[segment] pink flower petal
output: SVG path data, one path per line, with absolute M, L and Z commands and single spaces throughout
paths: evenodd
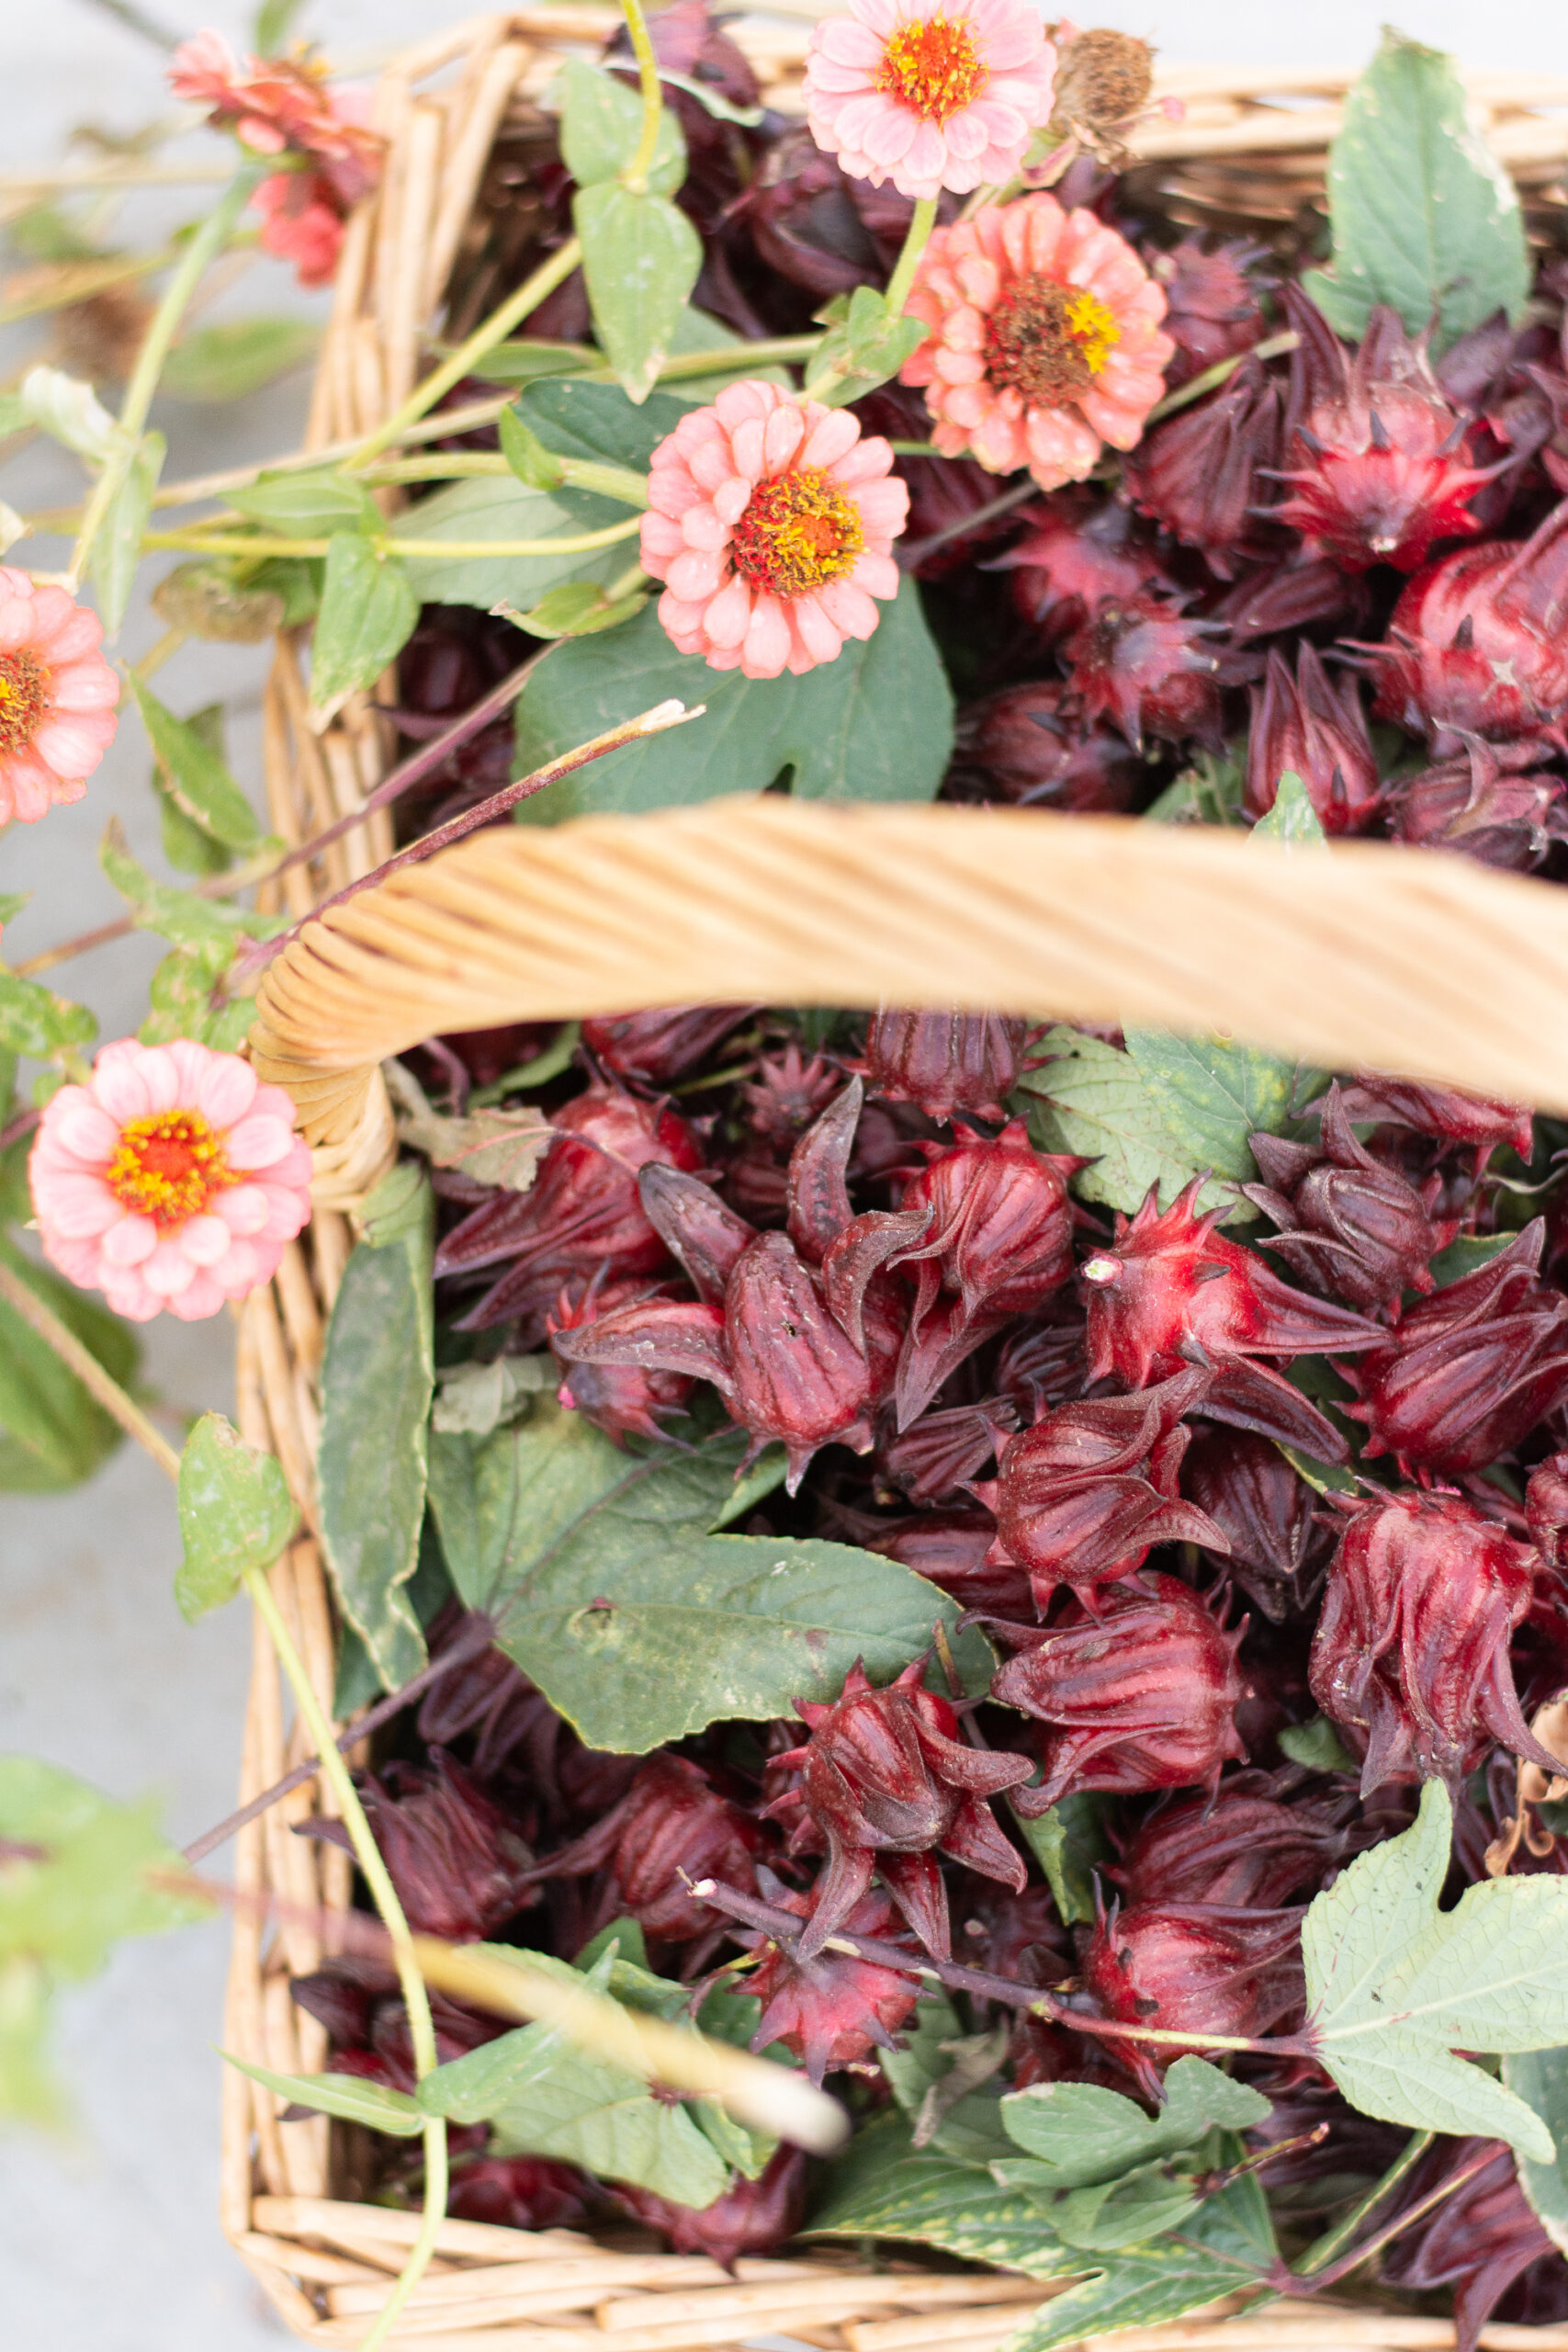
M 263 1170 L 282 1159 L 293 1144 L 292 1125 L 276 1116 L 253 1112 L 231 1127 L 226 1143 L 230 1163 L 238 1170 Z
M 144 1263 L 152 1255 L 158 1243 L 158 1231 L 152 1218 L 125 1213 L 114 1227 L 105 1234 L 101 1252 L 107 1264 L 123 1269 Z

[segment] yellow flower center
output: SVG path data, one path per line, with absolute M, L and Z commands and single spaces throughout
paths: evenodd
M 148 1114 L 128 1122 L 121 1131 L 119 1144 L 106 1171 L 106 1180 L 116 1199 L 134 1213 L 150 1216 L 160 1230 L 170 1229 L 205 1212 L 214 1195 L 240 1181 L 229 1165 L 222 1142 L 201 1114 L 190 1109 Z
M 801 469 L 759 482 L 734 531 L 729 549 L 737 571 L 752 590 L 788 598 L 800 596 L 849 573 L 864 547 L 861 514 L 852 501 L 818 471 Z
M 941 122 L 967 107 L 984 87 L 989 77 L 967 21 L 940 15 L 904 23 L 887 40 L 877 79 L 877 88 L 897 97 L 919 116 Z
M 0 654 L 0 756 L 22 750 L 32 741 L 49 707 L 48 678 L 42 665 L 31 651 L 22 649 Z
M 1029 407 L 1050 407 L 1064 404 L 1089 388 L 1103 369 L 1108 353 L 1122 338 L 1113 312 L 1096 295 L 1038 275 L 1021 277 L 991 314 L 987 322 L 986 359 L 988 377 L 994 385 L 1019 389 Z

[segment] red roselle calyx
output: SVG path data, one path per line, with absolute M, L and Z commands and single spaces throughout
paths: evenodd
M 1094 1615 L 1076 1599 L 1045 1635 L 1009 1659 L 993 1677 L 992 1696 L 1050 1727 L 1043 1741 L 1043 1780 L 1011 1799 L 1019 1813 L 1034 1818 L 1071 1790 L 1134 1793 L 1216 1782 L 1224 1761 L 1247 1758 L 1235 1723 L 1235 1709 L 1247 1691 L 1236 1657 L 1245 1627 L 1227 1634 L 1201 1599 L 1173 1577 L 1146 1572 L 1098 1592 Z
M 1537 1218 L 1490 1262 L 1411 1308 L 1383 1345 L 1345 1372 L 1359 1400 L 1345 1409 L 1368 1429 L 1365 1454 L 1393 1453 L 1402 1464 L 1455 1475 L 1483 1469 L 1519 1442 L 1568 1396 L 1568 1297 L 1537 1278 L 1544 1239 L 1544 1221 Z
M 447 2212 L 453 2218 L 517 2230 L 534 2231 L 581 2226 L 588 2220 L 594 2187 L 577 2166 L 535 2156 L 485 2157 L 455 2167 Z
M 1428 1261 L 1452 1239 L 1457 1227 L 1451 1221 L 1436 1222 L 1430 1213 L 1442 1191 L 1441 1177 L 1433 1178 L 1418 1193 L 1399 1171 L 1377 1160 L 1356 1140 L 1337 1084 L 1322 1105 L 1320 1151 L 1268 1135 L 1254 1135 L 1248 1142 L 1265 1182 L 1243 1186 L 1243 1191 L 1280 1229 L 1264 1244 L 1309 1288 L 1364 1309 L 1397 1306 L 1404 1290 L 1433 1291 Z
M 735 1210 L 757 1226 L 782 1225 L 787 1211 L 787 1165 L 795 1144 L 840 1090 L 841 1074 L 819 1054 L 806 1061 L 793 1040 L 778 1057 L 759 1059 L 756 1079 L 740 1086 L 746 1137 L 726 1168 L 722 1185 Z
M 1174 1376 L 1193 1358 L 1205 1362 L 1255 1354 L 1284 1356 L 1362 1350 L 1386 1338 L 1381 1328 L 1346 1309 L 1310 1298 L 1281 1282 L 1255 1253 L 1224 1238 L 1214 1229 L 1224 1208 L 1199 1216 L 1196 1204 L 1207 1179 L 1195 1178 L 1162 1215 L 1154 1188 L 1131 1222 L 1118 1215 L 1112 1246 L 1090 1256 L 1079 1270 L 1089 1286 L 1088 1343 L 1090 1378 L 1114 1377 L 1132 1388 Z
M 1183 616 L 1181 599 L 1144 592 L 1100 603 L 1062 649 L 1075 703 L 1088 723 L 1110 717 L 1136 750 L 1142 748 L 1145 733 L 1179 743 L 1193 738 L 1217 752 L 1223 746 L 1221 657 L 1214 645 L 1221 626 L 1208 619 Z
M 574 1363 L 562 1356 L 566 1374 L 558 1395 L 561 1405 L 576 1408 L 619 1444 L 630 1434 L 656 1442 L 668 1435 L 662 1425 L 662 1416 L 683 1413 L 693 1385 L 692 1377 L 675 1372 L 628 1365 Z M 604 1316 L 647 1295 L 646 1286 L 631 1282 L 609 1285 L 592 1285 L 575 1303 L 565 1290 L 547 1324 L 553 1346 L 558 1336 L 590 1326 Z
M 1393 834 L 1410 845 L 1449 849 L 1501 870 L 1528 871 L 1542 862 L 1554 842 L 1568 836 L 1568 814 L 1561 805 L 1565 788 L 1562 779 L 1534 769 L 1537 749 L 1529 743 L 1498 747 L 1472 740 L 1463 752 L 1390 788 L 1385 800 Z
M 921 1414 L 905 1431 L 883 1440 L 876 1449 L 876 1466 L 881 1476 L 918 1505 L 932 1505 L 957 1495 L 1005 1442 L 1018 1422 L 1017 1411 L 1007 1400 L 992 1399 L 984 1404 Z
M 1474 2352 L 1480 2333 L 1496 2304 L 1530 2265 L 1544 2259 L 1560 2272 L 1562 2257 L 1524 2196 L 1513 2151 L 1505 2143 L 1480 2138 L 1439 2138 L 1408 2175 L 1387 2218 L 1419 2206 L 1456 2175 L 1472 2175 L 1414 2226 L 1393 2239 L 1381 2257 L 1380 2276 L 1395 2288 L 1424 2292 L 1446 2286 L 1453 2290 L 1455 2352 Z
M 1256 2037 L 1268 2033 L 1300 2008 L 1305 1995 L 1300 1952 L 1300 1909 L 1258 1910 L 1191 1904 L 1164 1903 L 1113 1906 L 1097 1919 L 1083 1955 L 1081 2004 L 1121 2023 L 1180 2033 Z M 1189 2045 L 1126 2041 L 1111 2045 L 1147 2098 L 1163 2097 L 1161 2070 Z
M 1363 1074 L 1340 1094 L 1347 1118 L 1373 1120 L 1407 1126 L 1439 1142 L 1470 1146 L 1483 1156 L 1499 1145 L 1509 1145 L 1528 1165 L 1534 1150 L 1532 1114 L 1529 1107 L 1398 1078 Z
M 1128 509 L 1112 504 L 1085 507 L 1079 494 L 1070 492 L 1044 501 L 1043 522 L 996 560 L 994 569 L 1014 571 L 1013 598 L 1021 616 L 1039 627 L 1045 646 L 1056 645 L 1083 627 L 1104 602 L 1134 598 L 1144 589 L 1173 590 L 1152 551 L 1134 538 L 1134 525 Z
M 689 1170 L 701 1164 L 696 1140 L 686 1122 L 667 1107 L 647 1103 L 614 1087 L 593 1085 L 551 1115 L 556 1136 L 527 1193 L 502 1192 L 465 1218 L 441 1243 L 434 1261 L 437 1277 L 507 1263 L 502 1277 L 461 1322 L 464 1329 L 481 1329 L 517 1317 L 528 1341 L 541 1339 L 564 1282 L 661 1273 L 670 1263 L 663 1243 L 645 1215 L 637 1190 L 637 1170 L 651 1161 Z
M 1456 1495 L 1404 1492 L 1355 1509 L 1331 1566 L 1311 1656 L 1310 1688 L 1323 1712 L 1365 1744 L 1362 1794 L 1386 1781 L 1441 1776 L 1451 1788 L 1495 1740 L 1554 1774 L 1558 1761 L 1531 1736 L 1521 1712 L 1508 1656 L 1509 1638 L 1530 1605 L 1539 1555 Z
M 703 2255 L 728 2268 L 743 2255 L 762 2255 L 796 2234 L 805 2215 L 807 2159 L 799 2149 L 781 2145 L 756 2181 L 736 2174 L 728 2190 L 712 2204 L 700 2210 L 683 2206 L 647 2189 L 618 2184 L 614 2195 L 637 2220 L 663 2233 L 676 2254 Z
M 1333 1799 L 1284 1803 L 1268 1792 L 1270 1783 L 1263 1774 L 1245 1773 L 1224 1782 L 1215 1797 L 1183 1797 L 1156 1812 L 1134 1834 L 1108 1875 L 1122 1888 L 1128 1905 L 1215 1905 L 1266 1911 L 1305 1891 L 1316 1892 L 1326 1873 L 1342 1862 L 1350 1846 L 1343 1817 L 1349 1809 Z
M 1042 681 L 1004 689 L 961 710 L 956 726 L 954 762 L 942 788 L 943 799 L 1040 806 L 1072 813 L 1116 813 L 1130 808 L 1146 776 L 1146 767 L 1118 731 L 1106 726 L 1085 729 L 1067 713 L 1071 693 L 1064 681 Z
M 916 2005 L 919 1981 L 885 1966 L 827 1949 L 804 1959 L 759 1932 L 738 1934 L 737 1939 L 761 1957 L 757 1967 L 737 1984 L 764 2005 L 750 2047 L 757 2052 L 781 2041 L 803 2062 L 810 2080 L 819 2085 L 827 2069 L 863 2064 L 874 2047 L 894 2048 L 893 2036 L 908 2023 Z M 874 1890 L 854 1904 L 835 1932 L 904 1944 L 908 1935 L 897 1908 L 886 1895 Z M 773 1906 L 808 1919 L 815 1906 L 812 1899 L 774 1883 L 763 1887 Z
M 1346 571 L 1359 571 L 1382 561 L 1413 572 L 1443 540 L 1472 536 L 1482 527 L 1468 502 L 1500 469 L 1472 465 L 1463 416 L 1448 402 L 1421 345 L 1411 343 L 1394 311 L 1376 305 L 1359 349 L 1352 359 L 1309 299 L 1292 288 L 1286 300 L 1292 325 L 1303 339 L 1294 358 L 1292 423 L 1287 434 L 1287 497 L 1275 511 L 1277 519 L 1295 526 L 1314 553 L 1326 553 Z
M 534 1855 L 507 1815 L 461 1765 L 436 1747 L 427 1766 L 394 1762 L 382 1779 L 366 1775 L 360 1785 L 363 1806 L 412 1928 L 453 1941 L 476 1941 L 492 1933 L 536 1900 Z M 352 1852 L 348 1830 L 340 1820 L 318 1817 L 303 1826 L 311 1834 Z
M 884 1010 L 873 1018 L 867 1033 L 863 1060 L 847 1065 L 864 1078 L 868 1093 L 892 1101 L 914 1102 L 933 1120 L 945 1124 L 957 1113 L 1000 1120 L 1006 1118 L 1005 1099 L 1016 1084 L 1021 1065 L 1028 1023 L 999 1015 Z
M 1125 1396 L 1064 1404 L 1005 1444 L 994 1484 L 975 1490 L 996 1512 L 999 1547 L 1027 1571 L 1035 1604 L 1042 1613 L 1059 1582 L 1088 1589 L 1134 1574 L 1156 1542 L 1191 1541 L 1223 1553 L 1229 1547 L 1224 1531 L 1193 1504 L 1179 1498 L 1179 1472 L 1190 1435 L 1180 1417 L 1199 1405 L 1209 1383 L 1207 1373 L 1189 1369 L 1154 1388 Z
M 619 1077 L 652 1087 L 665 1085 L 697 1065 L 755 1009 L 745 1005 L 688 1007 L 595 1017 L 581 1023 L 581 1043 L 596 1062 Z
M 1167 381 L 1173 389 L 1224 359 L 1251 349 L 1267 332 L 1260 294 L 1275 281 L 1256 272 L 1256 265 L 1268 257 L 1267 247 L 1235 239 L 1210 249 L 1200 236 L 1189 235 L 1169 251 L 1149 256 L 1150 272 L 1166 289 L 1168 308 L 1162 329 L 1178 344 L 1178 356 L 1167 371 Z
M 768 1808 L 772 1813 L 799 1813 L 791 1848 L 799 1851 L 824 1837 L 829 1856 L 797 1951 L 802 1961 L 813 1958 L 868 1892 L 874 1867 L 893 1900 L 927 1949 L 945 1958 L 951 1948 L 946 1893 L 933 1850 L 939 1849 L 981 1874 L 1021 1889 L 1027 1879 L 1022 1859 L 998 1828 L 986 1801 L 1030 1777 L 1027 1758 L 981 1752 L 963 1742 L 953 1706 L 921 1683 L 926 1663 L 921 1657 L 884 1689 L 874 1689 L 858 1662 L 832 1705 L 795 1702 L 810 1735 L 805 1744 L 775 1759 L 782 1769 L 799 1768 L 800 1782 Z
M 618 1917 L 635 1917 L 650 1936 L 678 1942 L 712 1935 L 713 1916 L 706 1906 L 691 1900 L 687 1883 L 707 1876 L 730 1883 L 748 1884 L 757 1858 L 768 1850 L 770 1838 L 752 1816 L 714 1787 L 706 1771 L 683 1758 L 659 1752 L 639 1769 L 625 1798 L 582 1836 L 536 1867 L 535 1878 L 571 1877 L 603 1870 L 604 1875 L 589 1934 Z
M 1272 466 L 1278 455 L 1280 416 L 1279 390 L 1257 361 L 1247 360 L 1214 393 L 1158 424 L 1125 459 L 1126 486 L 1136 506 L 1201 553 L 1211 571 L 1223 581 L 1235 578 L 1236 565 L 1255 550 L 1260 470 Z
M 1270 649 L 1264 685 L 1252 690 L 1252 721 L 1247 742 L 1246 806 L 1253 817 L 1262 817 L 1273 807 L 1281 775 L 1292 771 L 1301 778 L 1326 832 L 1338 835 L 1362 830 L 1380 813 L 1379 771 L 1356 681 L 1347 673 L 1337 684 L 1330 679 L 1314 647 L 1301 646 L 1294 679 L 1280 649 Z
M 1201 1426 L 1193 1434 L 1181 1466 L 1180 1482 L 1185 1497 L 1221 1529 L 1228 1542 L 1224 1554 L 1212 1555 L 1271 1621 L 1280 1622 L 1304 1603 L 1320 1578 L 1331 1541 L 1316 1524 L 1317 1497 L 1272 1442 L 1252 1431 Z

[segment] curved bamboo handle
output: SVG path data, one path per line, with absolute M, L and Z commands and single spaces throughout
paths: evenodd
M 308 922 L 264 975 L 251 1052 L 263 1075 L 292 1092 L 312 1141 L 341 1142 L 358 1121 L 376 1064 L 435 1033 L 710 1000 L 798 1004 L 991 1007 L 1036 1018 L 1137 1023 L 1190 1034 L 1219 1032 L 1333 1069 L 1380 1069 L 1568 1112 L 1568 896 L 1552 885 L 1489 871 L 1456 856 L 1364 842 L 1293 849 L 1219 829 L 1156 827 L 1132 820 L 963 808 L 826 806 L 766 796 L 634 816 L 481 832 Z

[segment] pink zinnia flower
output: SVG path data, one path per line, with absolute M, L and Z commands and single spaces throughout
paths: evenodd
M 875 600 L 896 597 L 899 576 L 890 550 L 908 516 L 908 487 L 891 474 L 894 452 L 884 437 L 861 438 L 860 423 L 847 411 L 795 400 L 767 383 L 748 381 L 726 387 L 713 405 L 691 412 L 652 454 L 649 511 L 641 522 L 641 560 L 646 571 L 668 583 L 658 612 L 667 632 L 681 652 L 704 655 L 710 666 L 760 679 L 803 673 L 838 657 L 846 638 L 869 639 L 879 620 Z
M 88 1083 L 61 1088 L 45 1109 L 28 1165 L 33 1204 L 46 1255 L 73 1283 L 101 1289 L 117 1313 L 141 1322 L 166 1308 L 184 1321 L 207 1317 L 271 1278 L 286 1244 L 309 1220 L 311 1155 L 293 1132 L 294 1106 L 281 1088 L 262 1085 L 246 1061 L 187 1039 L 152 1047 L 128 1038 L 102 1048 Z
M 949 457 L 967 453 L 998 474 L 1026 467 L 1046 491 L 1088 477 L 1106 443 L 1124 450 L 1137 444 L 1176 346 L 1159 329 L 1167 297 L 1124 239 L 1085 209 L 1066 212 L 1051 195 L 1036 192 L 934 233 L 923 255 L 907 311 L 932 331 L 900 371 L 903 382 L 924 387 L 937 448 Z
M 887 178 L 906 197 L 931 199 L 945 188 L 961 193 L 1015 175 L 1033 130 L 1051 114 L 1056 54 L 1038 10 L 1024 0 L 851 0 L 851 15 L 818 22 L 810 37 L 804 85 L 812 137 L 847 173 L 879 185 Z
M 76 802 L 116 731 L 119 681 L 98 650 L 103 632 L 101 619 L 58 586 L 35 586 L 25 571 L 0 565 L 0 827 L 12 820 L 35 823 L 51 805 Z
M 316 171 L 283 171 L 272 175 L 258 185 L 249 201 L 264 216 L 258 238 L 263 248 L 275 256 L 293 263 L 299 285 L 309 289 L 330 283 L 334 275 L 344 234 L 344 216 L 333 205 L 330 186 Z

